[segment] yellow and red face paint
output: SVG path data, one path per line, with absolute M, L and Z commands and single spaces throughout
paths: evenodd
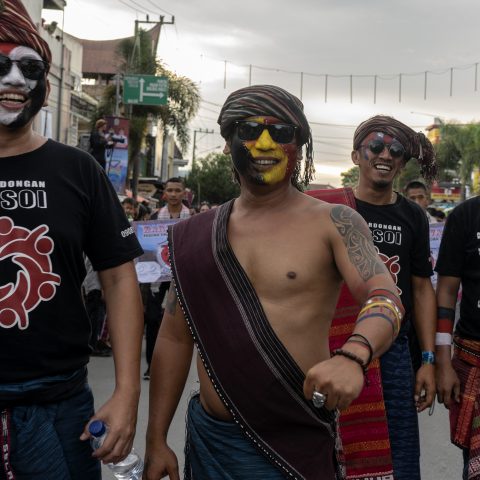
M 258 183 L 272 185 L 283 181 L 290 178 L 295 168 L 298 158 L 297 152 L 298 148 L 295 141 L 287 144 L 279 144 L 272 139 L 267 129 L 264 129 L 258 139 L 249 141 L 243 141 L 247 153 L 253 162 L 265 159 L 275 160 L 277 162 L 267 169 L 262 167 L 262 171 L 257 171 L 256 179 Z M 249 117 L 247 120 L 265 124 L 265 125 L 272 124 L 283 123 L 275 117 L 261 116 L 256 117 Z M 252 168 L 255 169 L 255 163 Z

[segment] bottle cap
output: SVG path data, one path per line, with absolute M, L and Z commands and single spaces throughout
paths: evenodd
M 99 420 L 94 420 L 96 421 L 91 422 L 89 426 L 89 431 L 92 436 L 96 437 L 100 437 L 104 434 L 106 430 L 106 426 L 103 422 Z

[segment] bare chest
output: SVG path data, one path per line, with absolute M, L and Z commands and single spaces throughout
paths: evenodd
M 313 289 L 321 283 L 325 270 L 332 271 L 332 258 L 331 253 L 324 243 L 308 225 L 301 225 L 287 220 L 282 223 L 274 222 L 266 224 L 250 223 L 229 225 L 228 234 L 230 244 L 238 260 L 255 288 L 261 297 L 273 299 L 284 299 L 296 294 L 302 294 Z

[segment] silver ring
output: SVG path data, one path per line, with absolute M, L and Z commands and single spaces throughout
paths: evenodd
M 312 402 L 315 408 L 322 408 L 326 402 L 328 396 L 317 391 L 313 391 Z

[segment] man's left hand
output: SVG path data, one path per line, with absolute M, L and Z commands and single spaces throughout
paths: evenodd
M 107 425 L 108 433 L 103 445 L 92 454 L 104 463 L 116 463 L 124 459 L 131 451 L 135 434 L 138 402 L 138 395 L 127 392 L 123 393 L 116 390 L 111 398 L 101 407 L 89 421 L 81 435 L 80 440 L 87 440 L 90 436 L 88 429 L 88 425 L 95 420 L 101 420 Z

